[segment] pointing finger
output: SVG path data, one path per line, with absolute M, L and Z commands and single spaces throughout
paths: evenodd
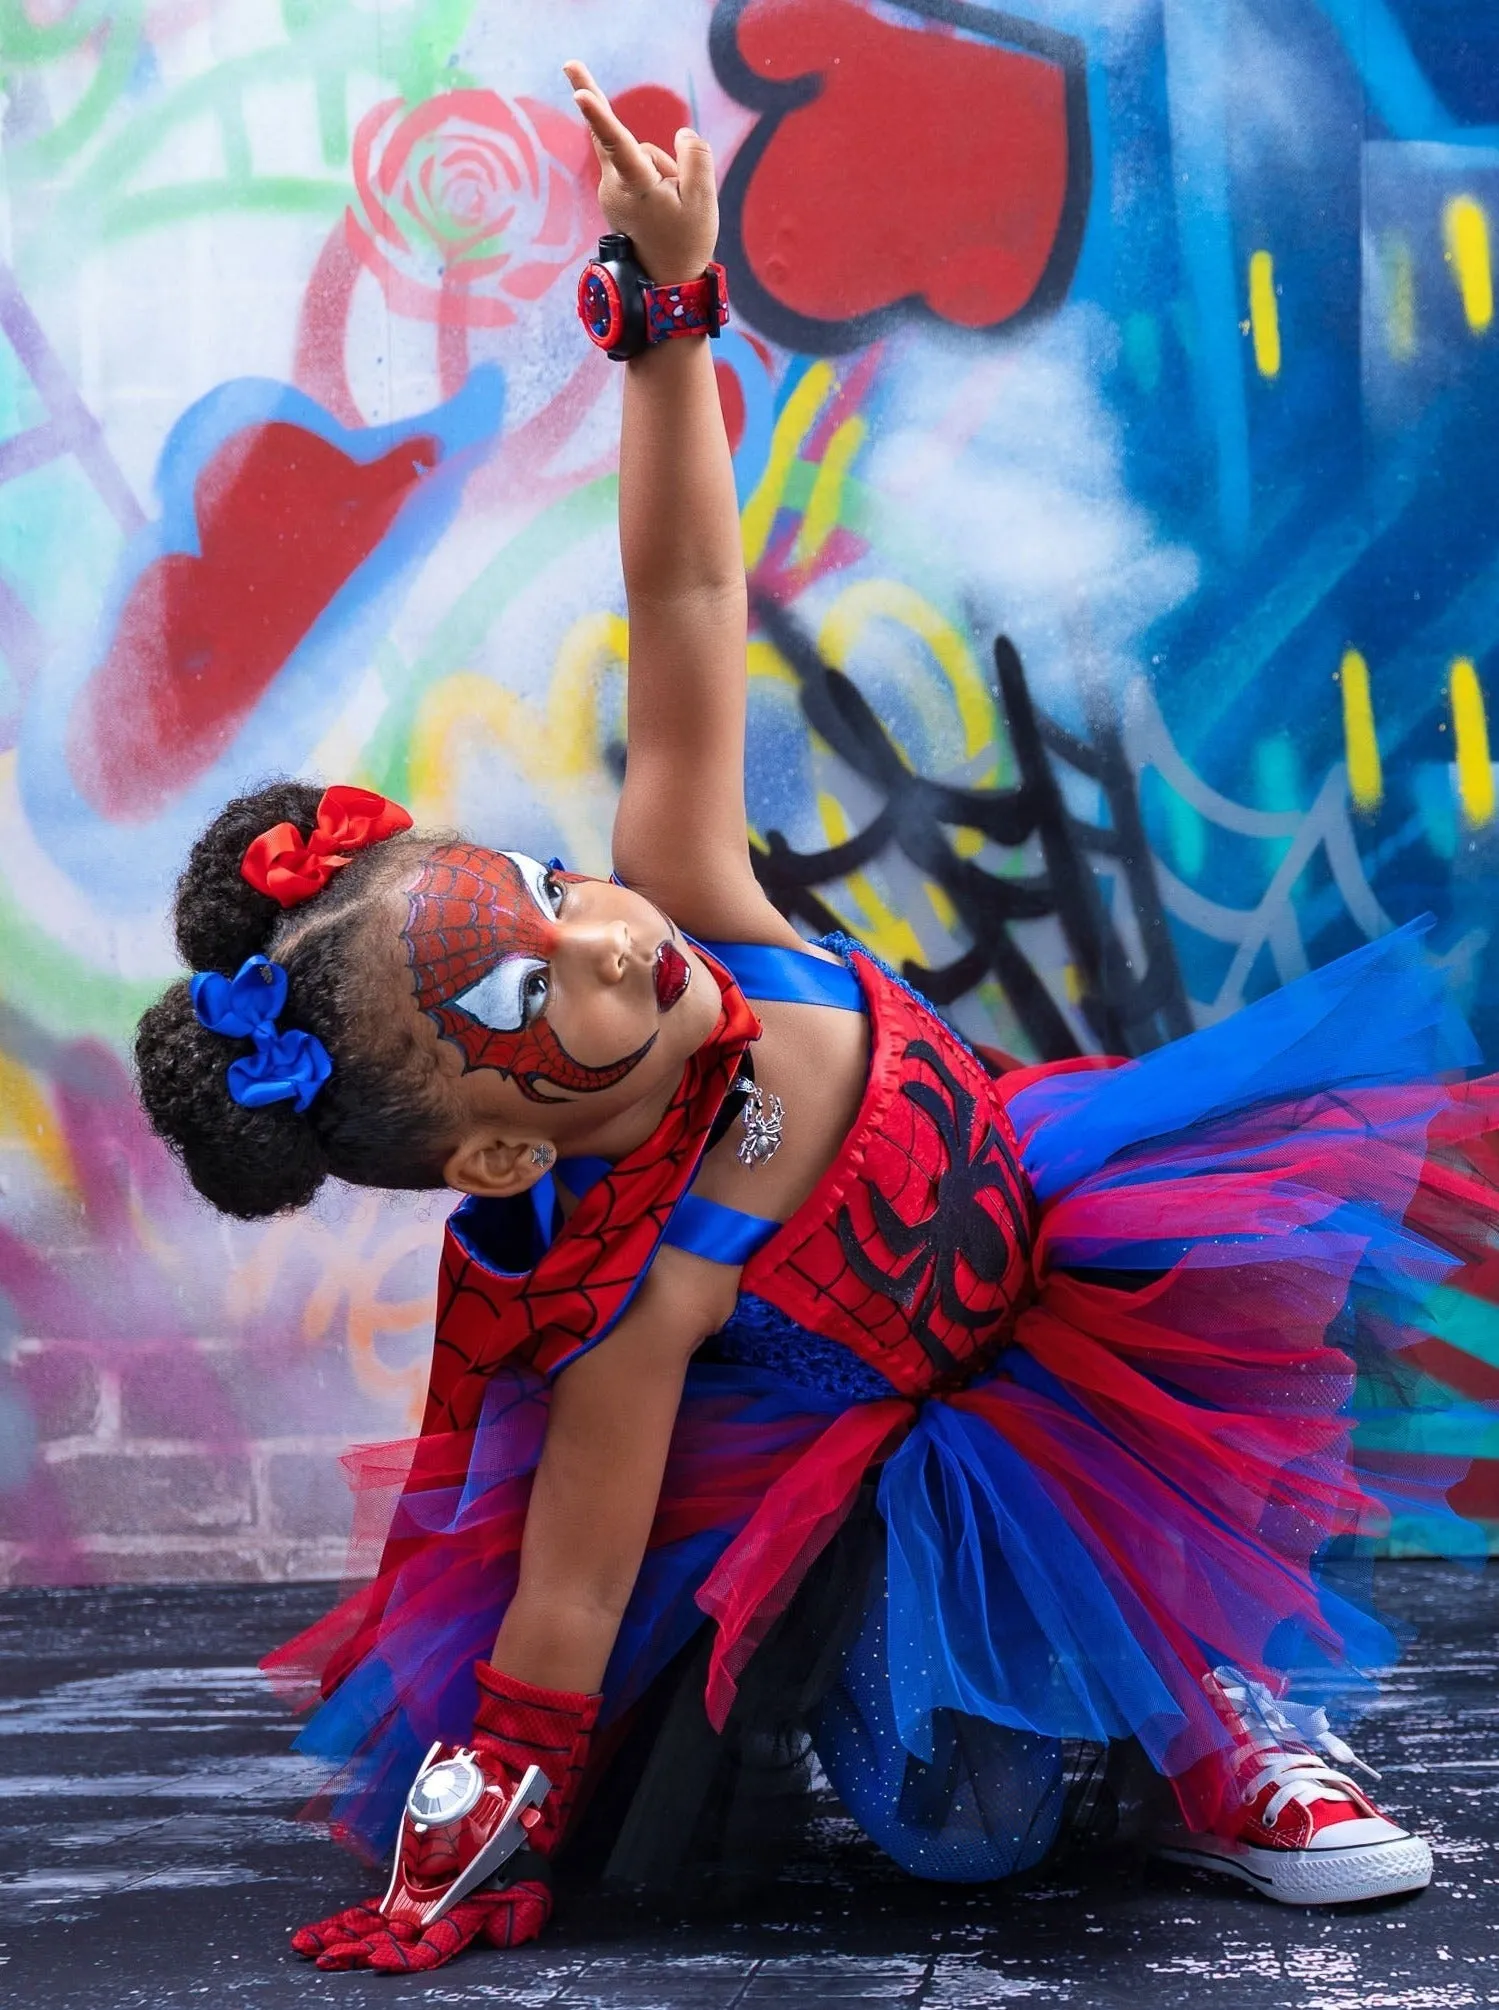
M 638 194 L 656 185 L 661 176 L 635 137 L 617 116 L 596 86 L 575 88 L 574 99 L 596 143 L 627 189 Z

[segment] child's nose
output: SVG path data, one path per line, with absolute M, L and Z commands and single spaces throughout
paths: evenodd
M 613 984 L 622 979 L 629 964 L 632 944 L 628 929 L 622 919 L 581 924 L 567 931 L 569 948 L 599 981 Z

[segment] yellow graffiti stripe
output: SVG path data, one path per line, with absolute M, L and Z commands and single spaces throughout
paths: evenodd
M 17 1146 L 33 1159 L 53 1190 L 74 1197 L 77 1187 L 72 1159 L 47 1095 L 23 1063 L 0 1052 L 0 1150 Z
M 912 685 L 909 695 L 929 711 L 937 690 L 947 693 L 958 711 L 968 760 L 986 753 L 992 756 L 992 767 L 978 785 L 997 779 L 1000 754 L 995 742 L 993 705 L 963 634 L 924 597 L 904 584 L 886 579 L 858 581 L 844 589 L 833 601 L 818 633 L 818 650 L 829 666 L 844 671 L 863 631 L 872 620 L 888 620 L 922 641 L 941 674 L 938 680 Z M 840 885 L 843 916 L 849 928 L 892 964 L 922 960 L 921 943 L 909 922 L 888 904 L 865 872 L 849 874 Z M 764 680 L 795 690 L 798 681 L 773 646 L 759 637 L 750 643 L 748 668 L 751 681 Z M 844 843 L 852 831 L 845 808 L 831 792 L 818 791 L 817 805 L 827 845 Z M 930 880 L 922 889 L 942 930 L 951 934 L 959 919 L 947 894 Z M 983 850 L 984 836 L 975 830 L 953 832 L 954 849 L 965 858 Z M 829 901 L 839 911 L 839 899 Z
M 1459 195 L 1447 202 L 1443 218 L 1447 260 L 1451 264 L 1468 325 L 1474 333 L 1484 333 L 1493 324 L 1494 300 L 1489 232 L 1486 214 L 1480 204 L 1470 195 Z
M 541 722 L 533 707 L 504 688 L 473 672 L 456 672 L 426 693 L 414 722 L 409 758 L 409 804 L 418 823 L 444 822 L 450 814 L 463 758 L 480 732 L 507 749 L 526 737 L 526 727 L 541 731 Z M 461 730 L 464 744 L 457 742 Z
M 818 467 L 793 552 L 793 561 L 799 564 L 808 562 L 818 555 L 841 519 L 845 478 L 868 434 L 867 422 L 856 415 L 836 427 Z
M 849 930 L 889 964 L 898 969 L 906 960 L 925 962 L 919 940 L 909 921 L 885 901 L 865 872 L 847 874 L 843 883 L 854 911 Z M 820 791 L 817 803 L 828 845 L 833 846 L 846 842 L 853 833 L 845 808 L 833 795 Z M 928 886 L 926 890 L 931 895 L 939 890 Z
M 762 680 L 784 686 L 796 693 L 800 688 L 799 681 L 774 645 L 762 638 L 757 637 L 750 640 L 747 647 L 747 676 L 751 683 Z
M 1374 721 L 1368 664 L 1360 652 L 1351 648 L 1343 655 L 1339 675 L 1342 697 L 1346 758 L 1350 796 L 1356 808 L 1364 812 L 1378 808 L 1383 796 L 1382 766 Z
M 462 766 L 481 734 L 501 749 L 531 784 L 545 790 L 554 809 L 563 819 L 582 802 L 576 785 L 596 781 L 600 765 L 598 684 L 604 671 L 627 663 L 628 627 L 622 615 L 598 612 L 576 620 L 562 640 L 543 709 L 475 672 L 457 672 L 426 692 L 414 722 L 409 757 L 411 807 L 419 822 L 441 822 L 451 815 Z
M 1493 818 L 1495 807 L 1495 788 L 1483 694 L 1474 663 L 1469 658 L 1457 658 L 1451 668 L 1449 690 L 1454 738 L 1458 794 L 1464 816 L 1470 826 L 1481 827 Z
M 752 569 L 764 555 L 777 511 L 781 507 L 789 479 L 804 444 L 837 380 L 830 364 L 821 361 L 809 368 L 792 392 L 774 428 L 766 467 L 756 488 L 742 510 L 742 535 L 746 569 Z
M 1279 375 L 1282 359 L 1281 336 L 1272 256 L 1267 250 L 1257 250 L 1252 255 L 1249 268 L 1250 317 L 1256 366 L 1263 377 L 1273 379 Z
M 597 731 L 593 723 L 584 723 L 602 671 L 615 666 L 623 669 L 628 663 L 629 633 L 627 618 L 614 612 L 583 616 L 571 626 L 560 645 L 555 673 L 548 690 L 547 712 L 550 731 L 567 740 L 570 721 L 577 735 L 570 742 L 568 758 L 581 765 L 596 758 Z
M 979 673 L 966 637 L 923 596 L 905 584 L 887 578 L 855 582 L 836 597 L 823 622 L 817 638 L 821 655 L 835 668 L 845 669 L 867 623 L 884 618 L 916 635 L 926 645 L 942 672 L 958 711 L 967 759 L 995 747 L 993 698 Z

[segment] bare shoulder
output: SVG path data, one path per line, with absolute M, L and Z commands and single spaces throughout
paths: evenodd
M 611 1339 L 628 1331 L 629 1351 L 691 1353 L 710 1334 L 717 1331 L 731 1316 L 737 1299 L 740 1274 L 739 1267 L 716 1263 L 668 1245 L 658 1252 L 630 1308 Z

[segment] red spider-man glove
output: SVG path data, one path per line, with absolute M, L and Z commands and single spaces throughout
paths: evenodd
M 541 1689 L 509 1677 L 486 1662 L 475 1662 L 475 1673 L 479 1691 L 473 1746 L 520 1778 L 533 1765 L 540 1768 L 552 1785 L 540 1808 L 538 1821 L 526 1820 L 528 1847 L 549 1858 L 564 1835 L 577 1795 L 602 1700 L 601 1696 Z
M 378 1895 L 300 1928 L 292 1934 L 290 1944 L 293 1951 L 304 1959 L 315 1960 L 333 1945 L 357 1940 L 383 1928 L 387 1924 L 379 1910 Z
M 292 1946 L 325 1970 L 366 1968 L 376 1972 L 409 1973 L 440 1967 L 479 1938 L 498 1948 L 513 1947 L 538 1938 L 551 1915 L 552 1902 L 548 1886 L 528 1877 L 497 1892 L 482 1892 L 457 1902 L 437 1923 L 424 1929 L 408 1921 L 393 1922 L 373 1906 L 355 1906 L 293 1936 Z
M 407 1799 L 390 1887 L 380 1902 L 357 1905 L 300 1930 L 292 1939 L 293 1950 L 329 1969 L 356 1967 L 405 1972 L 441 1966 L 481 1934 L 494 1946 L 513 1946 L 537 1937 L 551 1913 L 544 1861 L 561 1837 L 573 1804 L 599 1707 L 599 1697 L 537 1689 L 478 1662 L 479 1706 L 469 1747 L 433 1747 Z

